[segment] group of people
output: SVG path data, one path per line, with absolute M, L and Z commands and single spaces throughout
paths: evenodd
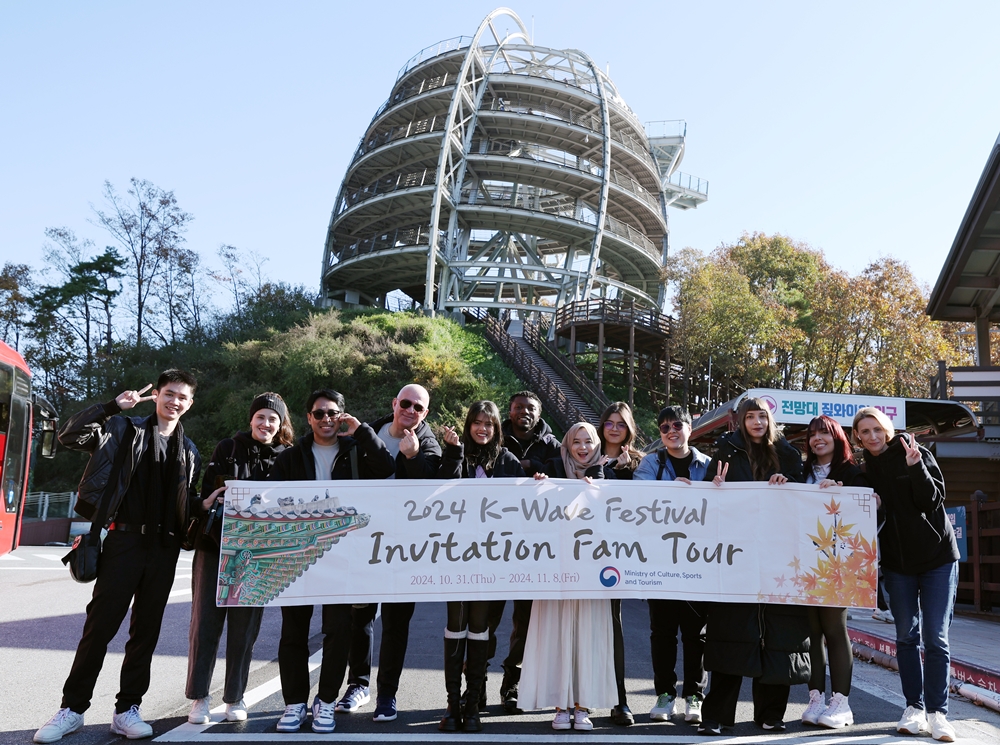
M 200 456 L 179 421 L 194 401 L 196 381 L 186 371 L 168 370 L 151 386 L 87 408 L 66 421 L 58 436 L 63 446 L 92 453 L 79 487 L 78 513 L 108 515 L 99 572 L 59 711 L 33 737 L 47 744 L 81 728 L 108 647 L 131 604 L 132 616 L 111 731 L 135 739 L 153 735 L 138 709 L 149 685 L 151 662 L 188 517 L 201 515 L 192 568 L 192 604 L 186 696 L 192 701 L 189 722 L 210 723 L 212 677 L 222 632 L 226 630 L 225 719 L 246 720 L 245 690 L 262 608 L 215 606 L 222 520 L 216 518 L 229 479 L 287 481 L 361 479 L 547 478 L 786 483 L 872 486 L 879 505 L 881 559 L 889 605 L 895 618 L 900 675 L 907 706 L 897 731 L 954 741 L 955 731 L 947 720 L 948 636 L 957 585 L 957 545 L 944 509 L 944 483 L 933 455 L 872 407 L 857 412 L 852 430 L 860 461 L 839 423 L 823 415 L 809 423 L 803 454 L 782 436 L 765 402 L 747 398 L 736 412 L 736 429 L 720 437 L 712 459 L 689 444 L 692 420 L 687 410 L 671 405 L 658 413 L 661 447 L 644 456 L 635 448 L 636 426 L 630 406 L 619 401 L 606 409 L 597 425 L 575 423 L 559 442 L 542 418 L 539 397 L 527 390 L 511 396 L 506 419 L 493 401 L 472 403 L 461 431 L 445 426 L 443 451 L 427 422 L 430 394 L 421 385 L 406 384 L 392 401 L 390 413 L 369 425 L 348 413 L 340 392 L 318 389 L 304 402 L 308 432 L 296 441 L 287 403 L 275 392 L 261 393 L 250 405 L 248 428 L 217 444 L 197 492 Z M 710 736 L 733 724 L 742 678 L 752 677 L 754 720 L 764 730 L 781 731 L 791 685 L 809 684 L 809 703 L 801 721 L 832 728 L 854 723 L 848 700 L 853 662 L 844 608 L 649 599 L 650 647 L 656 697 L 649 719 L 664 722 L 677 715 Z M 634 724 L 625 691 L 625 656 L 620 600 L 514 600 L 512 630 L 500 691 L 505 712 L 554 707 L 553 729 L 591 730 L 591 710 L 608 708 L 616 725 Z M 334 732 L 337 712 L 355 712 L 370 701 L 376 605 L 322 605 L 323 652 L 318 689 L 311 703 L 308 642 L 313 606 L 283 606 L 278 661 L 284 709 L 275 730 L 295 733 L 308 720 L 316 733 Z M 480 710 L 486 705 L 486 677 L 505 603 L 501 601 L 447 602 L 443 661 L 447 707 L 438 728 L 445 732 L 481 730 Z M 405 659 L 413 603 L 381 603 L 382 629 L 374 720 L 391 721 L 397 717 L 396 694 Z M 156 410 L 148 417 L 115 416 L 149 400 Z M 683 649 L 683 688 L 677 698 L 678 629 Z M 827 660 L 833 696 L 824 697 Z

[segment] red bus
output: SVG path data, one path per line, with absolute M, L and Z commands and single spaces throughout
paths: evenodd
M 55 451 L 56 417 L 54 409 L 40 396 L 32 393 L 31 374 L 23 357 L 5 343 L 0 342 L 0 486 L 3 504 L 0 508 L 0 556 L 12 550 L 17 546 L 28 482 L 33 428 L 37 427 L 40 434 L 40 454 L 44 457 L 52 457 Z

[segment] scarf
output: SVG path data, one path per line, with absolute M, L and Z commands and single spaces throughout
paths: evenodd
M 561 459 L 568 478 L 581 479 L 585 477 L 588 470 L 599 462 L 602 457 L 599 439 L 596 430 L 590 423 L 580 422 L 570 427 L 563 438 L 561 450 Z M 581 429 L 591 436 L 594 446 L 588 462 L 581 464 L 574 459 L 570 452 L 570 448 L 574 438 Z

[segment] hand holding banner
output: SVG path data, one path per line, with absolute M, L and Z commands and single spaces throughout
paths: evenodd
M 478 480 L 276 482 L 232 482 L 226 496 L 218 601 L 220 605 L 347 603 L 535 598 L 665 598 L 708 601 L 761 602 L 874 607 L 877 576 L 874 500 L 870 489 L 792 484 L 733 483 L 716 486 L 710 483 L 599 481 L 591 485 L 579 480 L 482 479 Z

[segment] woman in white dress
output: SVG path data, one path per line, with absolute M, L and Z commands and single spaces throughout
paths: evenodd
M 611 600 L 575 600 L 534 600 L 525 645 L 523 669 L 519 688 L 518 703 L 523 710 L 555 707 L 556 713 L 552 725 L 555 730 L 593 730 L 593 724 L 589 717 L 590 708 L 611 708 L 618 698 L 614 669 Z M 600 443 L 596 430 L 588 423 L 578 423 L 570 428 L 562 442 L 561 456 L 548 462 L 534 478 L 543 479 L 547 477 L 591 480 L 603 478 Z

